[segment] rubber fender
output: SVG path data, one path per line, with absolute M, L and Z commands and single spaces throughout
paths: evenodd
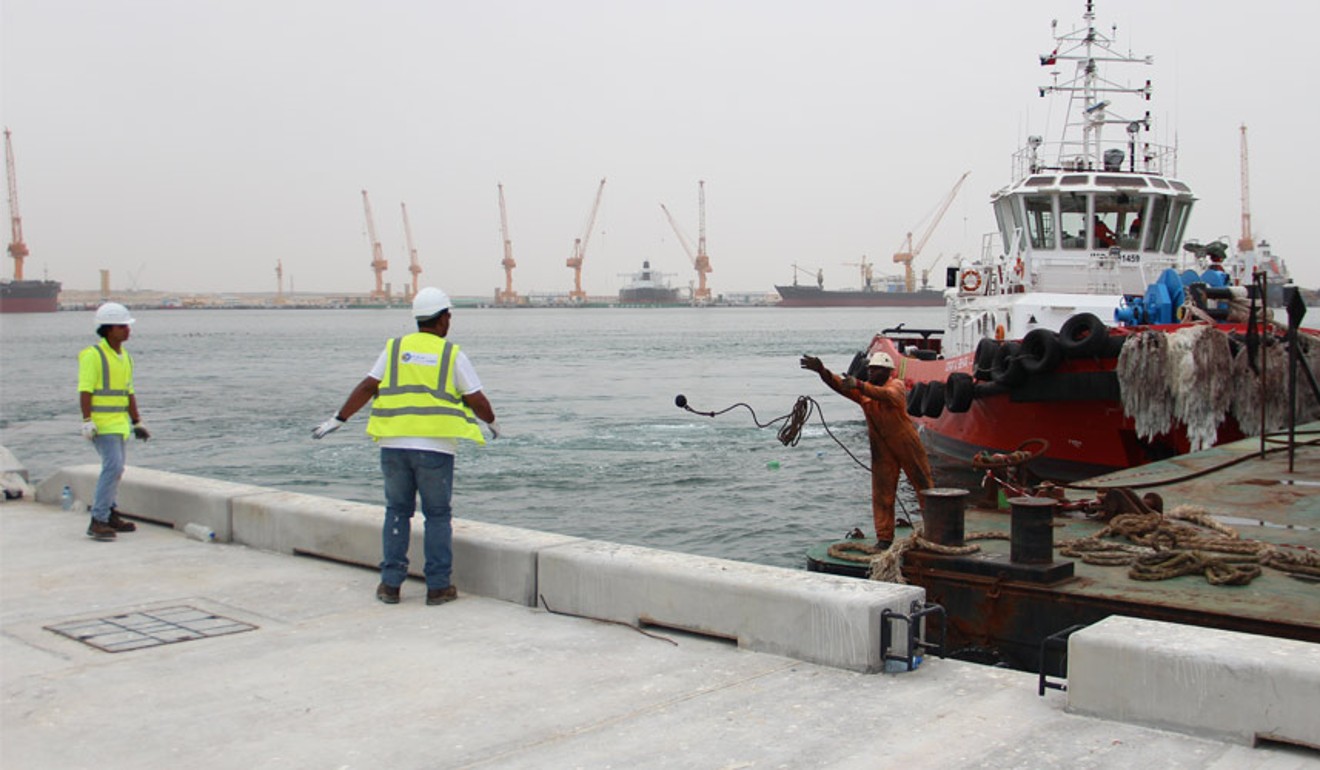
M 995 355 L 1000 346 L 999 342 L 990 338 L 983 338 L 978 343 L 974 357 L 974 379 L 985 381 L 990 380 Z
M 1010 341 L 1003 344 L 997 351 L 992 368 L 992 379 L 995 383 L 1007 386 L 1017 385 L 1025 378 L 1026 373 L 1021 360 L 1021 343 L 1014 341 Z
M 1101 354 L 1101 358 L 1117 358 L 1121 352 L 1123 346 L 1131 335 L 1125 334 L 1115 334 L 1113 335 L 1107 335 Z
M 1037 328 L 1027 333 L 1021 342 L 1022 366 L 1027 373 L 1033 375 L 1047 373 L 1054 370 L 1063 358 L 1063 350 L 1057 334 L 1052 330 L 1044 328 Z
M 944 388 L 946 407 L 950 412 L 961 413 L 968 411 L 974 398 L 975 384 L 972 376 L 964 372 L 955 372 L 950 374 L 946 380 Z
M 915 384 L 908 393 L 907 400 L 907 412 L 910 416 L 919 417 L 923 415 L 924 402 L 927 386 L 927 382 L 923 382 Z
M 865 351 L 859 351 L 854 356 L 846 371 L 846 375 L 861 379 L 866 379 L 868 355 Z
M 931 381 L 926 384 L 926 391 L 923 399 L 922 410 L 924 416 L 931 418 L 939 417 L 945 406 L 944 382 L 939 381 Z
M 1108 335 L 1107 328 L 1102 320 L 1091 313 L 1080 313 L 1069 318 L 1059 330 L 1058 338 L 1065 354 L 1071 357 L 1083 357 L 1101 354 Z

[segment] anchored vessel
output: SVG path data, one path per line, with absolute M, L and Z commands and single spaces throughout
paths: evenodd
M 13 280 L 0 280 L 0 313 L 41 312 L 55 312 L 58 308 L 58 297 L 61 287 L 59 282 L 47 280 L 23 280 L 23 264 L 29 252 L 22 233 L 22 223 L 19 207 L 15 165 L 10 130 L 4 129 L 5 143 L 7 185 L 11 225 L 11 239 L 6 251 L 14 261 Z
M 943 299 L 949 311 L 944 329 L 887 329 L 874 337 L 867 352 L 888 351 L 909 388 L 909 409 L 931 451 L 966 462 L 982 451 L 1011 452 L 1032 441 L 1040 455 L 1032 469 L 1051 478 L 1076 479 L 1161 459 L 1282 425 L 1283 407 L 1259 405 L 1282 388 L 1283 335 L 1267 321 L 1263 306 L 1286 295 L 1264 270 L 1248 274 L 1223 252 L 1182 244 L 1196 196 L 1177 174 L 1175 150 L 1151 141 L 1151 81 L 1102 78 L 1101 69 L 1150 65 L 1153 59 L 1120 53 L 1096 26 L 1092 3 L 1087 2 L 1082 26 L 1064 34 L 1055 29 L 1053 51 L 1040 57 L 1041 66 L 1068 70 L 1038 92 L 1067 102 L 1064 132 L 1056 143 L 1034 135 L 1014 157 L 1015 179 L 991 197 L 998 228 L 978 257 L 948 269 Z M 1320 347 L 1307 333 L 1294 347 L 1303 355 Z
M 649 260 L 643 262 L 641 270 L 632 274 L 630 283 L 619 291 L 619 302 L 625 304 L 674 304 L 679 302 L 679 289 L 669 286 L 662 273 L 652 270 Z

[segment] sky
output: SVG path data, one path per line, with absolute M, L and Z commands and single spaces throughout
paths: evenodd
M 582 284 L 589 295 L 613 295 L 646 260 L 685 287 L 696 273 L 658 204 L 665 203 L 694 244 L 698 229 L 697 180 L 705 180 L 709 281 L 714 293 L 768 292 L 800 270 L 823 271 L 827 288 L 857 287 L 863 256 L 887 274 L 908 231 L 919 239 L 963 172 L 971 173 L 914 263 L 936 275 L 959 256 L 976 256 L 993 225 L 988 196 L 1011 181 L 1011 157 L 1029 134 L 1055 135 L 1047 102 L 1035 90 L 1051 79 L 1036 57 L 1052 49 L 1051 19 L 1064 31 L 1080 24 L 1084 0 L 898 2 L 894 0 L 671 0 L 667 2 L 503 0 L 0 0 L 0 119 L 12 132 L 29 278 L 57 278 L 69 289 L 96 289 L 106 268 L 113 288 L 180 292 L 275 292 L 277 263 L 283 263 L 286 291 L 363 294 L 375 287 L 361 190 L 367 192 L 395 291 L 410 280 L 400 203 L 406 203 L 423 282 L 458 296 L 490 296 L 504 281 L 497 185 L 503 183 L 519 293 L 557 294 L 573 288 L 566 260 L 583 234 L 600 179 L 607 180 L 584 260 Z M 1320 124 L 1320 104 L 1307 85 L 1320 70 L 1320 4 L 1281 0 L 1098 0 L 1098 26 L 1134 53 L 1154 56 L 1155 64 L 1123 77 L 1152 79 L 1154 133 L 1179 148 L 1178 173 L 1200 198 L 1187 236 L 1236 240 L 1241 228 L 1240 124 L 1248 126 L 1251 214 L 1257 239 L 1267 239 L 1303 286 L 1320 286 L 1320 261 L 1307 256 L 1305 181 L 1320 178 L 1310 135 Z

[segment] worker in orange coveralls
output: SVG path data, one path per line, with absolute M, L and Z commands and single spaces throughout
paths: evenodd
M 923 510 L 925 503 L 924 491 L 933 487 L 932 474 L 925 449 L 906 411 L 906 388 L 901 380 L 893 379 L 893 361 L 887 353 L 875 352 L 868 360 L 866 381 L 850 376 L 841 377 L 830 372 L 819 358 L 805 354 L 800 361 L 800 367 L 817 373 L 825 384 L 836 392 L 860 405 L 866 418 L 871 450 L 872 484 L 872 506 L 877 548 L 885 550 L 892 546 L 895 530 L 895 501 L 900 469 L 906 473 Z

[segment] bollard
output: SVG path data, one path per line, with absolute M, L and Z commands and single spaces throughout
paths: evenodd
M 953 488 L 932 488 L 924 491 L 926 507 L 923 516 L 923 536 L 932 543 L 947 546 L 964 546 L 964 518 L 966 499 L 970 494 L 968 490 Z
M 1049 564 L 1053 562 L 1053 530 L 1052 523 L 1057 501 L 1051 498 L 1037 497 L 1013 497 L 1008 500 L 1011 508 L 1010 537 L 1010 560 L 1015 563 L 1030 564 Z

